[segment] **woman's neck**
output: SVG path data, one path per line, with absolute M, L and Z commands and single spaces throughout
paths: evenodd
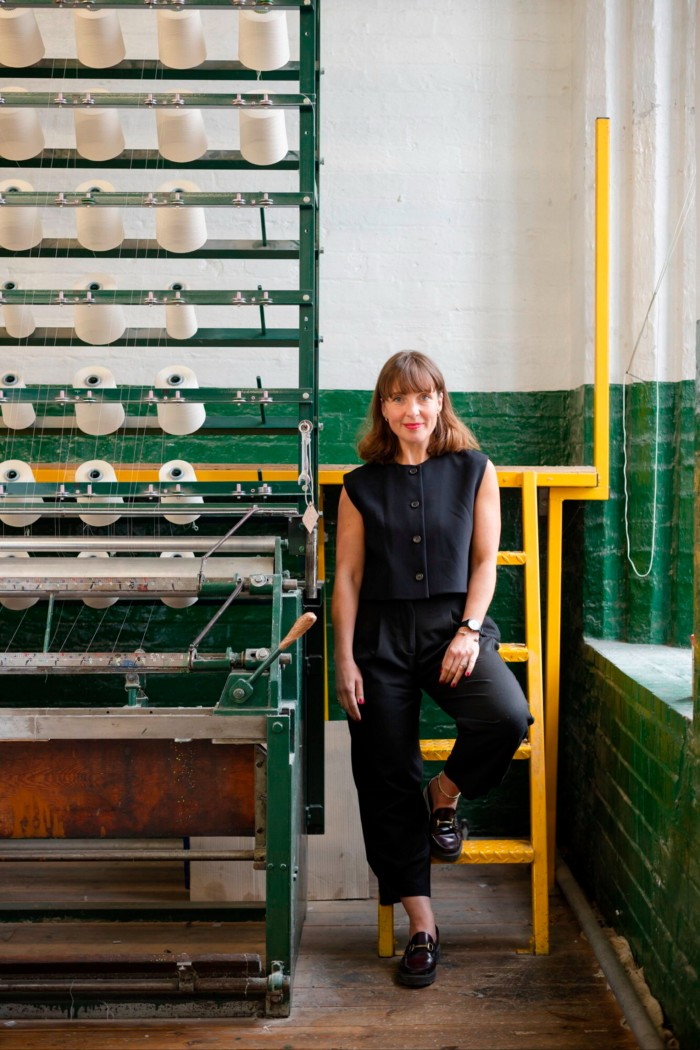
M 430 456 L 426 449 L 413 448 L 405 449 L 400 448 L 396 457 L 395 462 L 400 465 L 420 465 L 429 459 Z

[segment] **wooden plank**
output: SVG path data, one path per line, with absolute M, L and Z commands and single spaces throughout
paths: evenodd
M 14 743 L 3 748 L 3 774 L 0 780 L 0 838 L 39 838 L 182 837 L 206 833 L 251 834 L 254 824 L 253 799 L 253 745 L 216 746 L 209 741 L 144 740 L 131 742 L 110 740 L 59 740 L 36 743 Z
M 263 1027 L 246 1020 L 224 1024 L 152 1024 L 147 1031 L 118 1027 L 113 1023 L 97 1022 L 47 1029 L 31 1028 L 31 1022 L 18 1022 L 15 1030 L 3 1033 L 3 1050 L 119 1050 L 143 1046 L 155 1050 L 186 1050 L 195 1046 L 216 1050 L 229 1050 L 236 1045 L 250 1050 L 273 1050 L 351 1048 L 358 1050 L 452 1050 L 495 1050 L 590 1050 L 593 1045 L 605 1046 L 607 1050 L 636 1050 L 636 1042 L 629 1032 L 625 1033 L 599 1020 L 583 1024 L 573 1005 L 559 1017 L 543 1019 L 540 1011 L 533 1009 L 528 1015 L 499 1024 L 490 1017 L 469 1016 L 455 1023 L 424 1024 L 421 1019 L 398 1026 L 389 1024 L 393 1017 L 385 1011 L 383 1023 L 372 1020 L 367 1026 L 357 1022 L 340 1027 L 330 1018 L 324 1026 L 284 1025 L 272 1020 Z

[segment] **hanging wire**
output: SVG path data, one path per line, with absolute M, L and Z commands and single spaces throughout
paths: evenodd
M 655 557 L 658 519 L 658 497 L 660 434 L 660 361 L 658 351 L 655 355 L 656 371 L 655 380 L 655 422 L 652 509 L 651 548 L 648 567 L 642 572 L 636 565 L 632 552 L 629 516 L 629 504 L 630 500 L 628 471 L 626 405 L 626 376 L 637 379 L 632 372 L 631 368 L 652 310 L 656 303 L 658 320 L 658 295 L 666 275 L 672 257 L 693 205 L 696 180 L 694 172 L 665 258 L 623 376 L 622 393 L 623 482 L 624 490 L 624 522 L 626 542 L 626 557 L 636 577 L 640 579 L 646 579 L 651 573 Z

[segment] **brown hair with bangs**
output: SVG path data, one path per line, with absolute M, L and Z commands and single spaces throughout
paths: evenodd
M 432 458 L 449 452 L 480 448 L 473 433 L 455 414 L 441 371 L 429 357 L 417 351 L 403 351 L 395 354 L 386 361 L 379 374 L 370 405 L 365 431 L 357 445 L 359 456 L 367 462 L 389 463 L 396 461 L 399 451 L 399 442 L 384 418 L 382 411 L 382 401 L 393 395 L 429 391 L 434 391 L 443 397 L 442 409 L 437 418 L 437 424 L 428 444 L 428 453 Z

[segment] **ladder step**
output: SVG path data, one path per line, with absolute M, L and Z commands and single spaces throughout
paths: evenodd
M 461 856 L 455 861 L 448 863 L 464 864 L 501 864 L 521 863 L 528 864 L 534 862 L 534 848 L 528 839 L 474 839 L 463 842 Z M 432 863 L 447 863 L 433 858 Z
M 454 739 L 421 739 L 420 744 L 422 758 L 427 761 L 446 761 L 450 754 L 454 745 Z M 519 747 L 514 756 L 515 759 L 529 759 L 531 756 L 531 746 L 529 741 L 525 741 Z
M 499 551 L 497 555 L 497 565 L 520 565 L 525 564 L 527 560 L 527 554 L 523 551 Z
M 507 662 L 527 662 L 529 655 L 529 651 L 526 645 L 519 643 L 499 643 L 499 655 Z

